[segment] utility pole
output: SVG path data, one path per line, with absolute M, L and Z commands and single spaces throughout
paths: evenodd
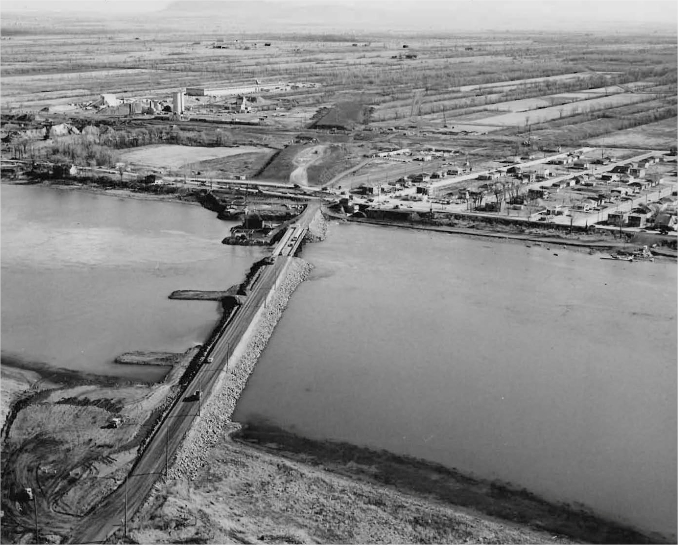
M 39 530 L 38 526 L 37 505 L 37 494 L 33 495 L 34 510 L 34 514 L 35 534 L 35 542 L 39 544 Z
M 126 476 L 125 481 L 124 507 L 124 535 L 126 538 L 127 534 L 127 526 L 128 504 L 128 477 L 130 476 Z

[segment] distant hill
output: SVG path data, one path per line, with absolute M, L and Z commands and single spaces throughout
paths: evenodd
M 381 31 L 391 29 L 390 24 L 384 24 L 384 9 L 373 5 L 349 2 L 313 2 L 306 0 L 249 0 L 245 1 L 187 0 L 179 0 L 168 5 L 163 11 L 163 16 L 187 17 L 193 19 L 203 18 L 208 19 L 213 23 L 230 27 L 237 26 L 244 31 L 255 30 L 265 30 L 283 33 L 290 31 L 326 31 L 335 30 L 367 32 L 377 30 Z
M 508 2 L 492 0 L 290 0 L 179 0 L 168 5 L 162 12 L 164 16 L 209 19 L 210 23 L 239 28 L 243 31 L 262 30 L 284 33 L 294 31 L 393 32 L 412 31 L 419 32 L 426 31 L 462 34 L 491 29 L 528 31 L 569 30 L 614 30 L 631 29 L 642 30 L 648 27 L 664 26 L 675 29 L 676 4 L 662 0 L 630 1 L 618 0 L 610 10 L 610 3 L 603 0 L 515 0 Z

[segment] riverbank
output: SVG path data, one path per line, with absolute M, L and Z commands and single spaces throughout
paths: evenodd
M 12 180 L 1 182 L 4 184 L 21 186 L 26 185 L 47 187 L 61 190 L 76 191 L 80 191 L 98 195 L 103 195 L 126 199 L 130 199 L 152 201 L 173 202 L 201 206 L 199 202 L 190 195 L 184 196 L 173 194 L 157 194 L 135 191 L 130 189 L 108 188 L 99 187 L 91 184 L 69 183 L 63 183 L 47 181 L 41 182 L 31 181 Z
M 479 224 L 469 227 L 438 226 L 420 223 L 407 224 L 399 222 L 361 218 L 348 218 L 348 221 L 361 224 L 366 224 L 461 235 L 469 237 L 478 237 L 510 242 L 534 243 L 544 245 L 551 245 L 566 248 L 574 251 L 603 252 L 622 250 L 627 250 L 631 247 L 642 248 L 654 234 L 642 233 L 637 237 L 618 239 L 613 238 L 610 234 L 605 235 L 574 233 L 565 237 L 558 232 L 540 234 L 532 233 L 516 233 Z M 675 250 L 660 247 L 658 255 L 670 258 L 675 254 Z M 663 239 L 667 238 L 660 235 L 655 235 Z

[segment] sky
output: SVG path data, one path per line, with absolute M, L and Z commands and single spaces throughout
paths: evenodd
M 421 14 L 423 4 L 428 17 L 439 22 L 441 17 L 449 18 L 451 31 L 455 26 L 455 22 L 466 24 L 475 21 L 485 21 L 485 26 L 498 27 L 514 24 L 538 29 L 540 25 L 551 28 L 560 24 L 575 28 L 581 23 L 582 27 L 589 27 L 598 23 L 604 26 L 610 22 L 631 25 L 641 25 L 657 23 L 678 25 L 676 0 L 428 0 L 336 0 L 266 0 L 281 5 L 288 3 L 313 5 L 316 1 L 344 5 L 358 13 L 369 5 L 377 7 L 398 26 L 407 21 L 407 12 Z M 173 0 L 0 0 L 1 11 L 13 10 L 58 11 L 79 11 L 98 12 L 102 14 L 161 10 L 171 4 Z M 242 3 L 249 0 L 219 0 L 224 3 L 236 1 Z

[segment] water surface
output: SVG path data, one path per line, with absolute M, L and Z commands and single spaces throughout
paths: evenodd
M 556 501 L 579 502 L 612 519 L 633 524 L 646 531 L 676 534 L 676 263 L 619 263 L 582 253 L 432 233 L 359 225 L 333 225 L 325 242 L 304 246 L 304 257 L 316 266 L 311 278 L 297 289 L 236 408 L 235 420 L 262 418 L 307 437 L 345 441 L 427 459 L 486 478 L 507 481 Z
M 102 374 L 154 378 L 161 376 L 167 370 L 112 364 L 113 359 L 123 352 L 137 350 L 184 351 L 207 337 L 220 315 L 216 302 L 168 300 L 168 294 L 177 289 L 225 289 L 242 281 L 249 266 L 263 254 L 261 249 L 221 245 L 221 240 L 234 223 L 218 221 L 212 212 L 188 204 L 126 199 L 80 191 L 2 184 L 2 353 L 30 360 L 42 361 L 52 365 Z

